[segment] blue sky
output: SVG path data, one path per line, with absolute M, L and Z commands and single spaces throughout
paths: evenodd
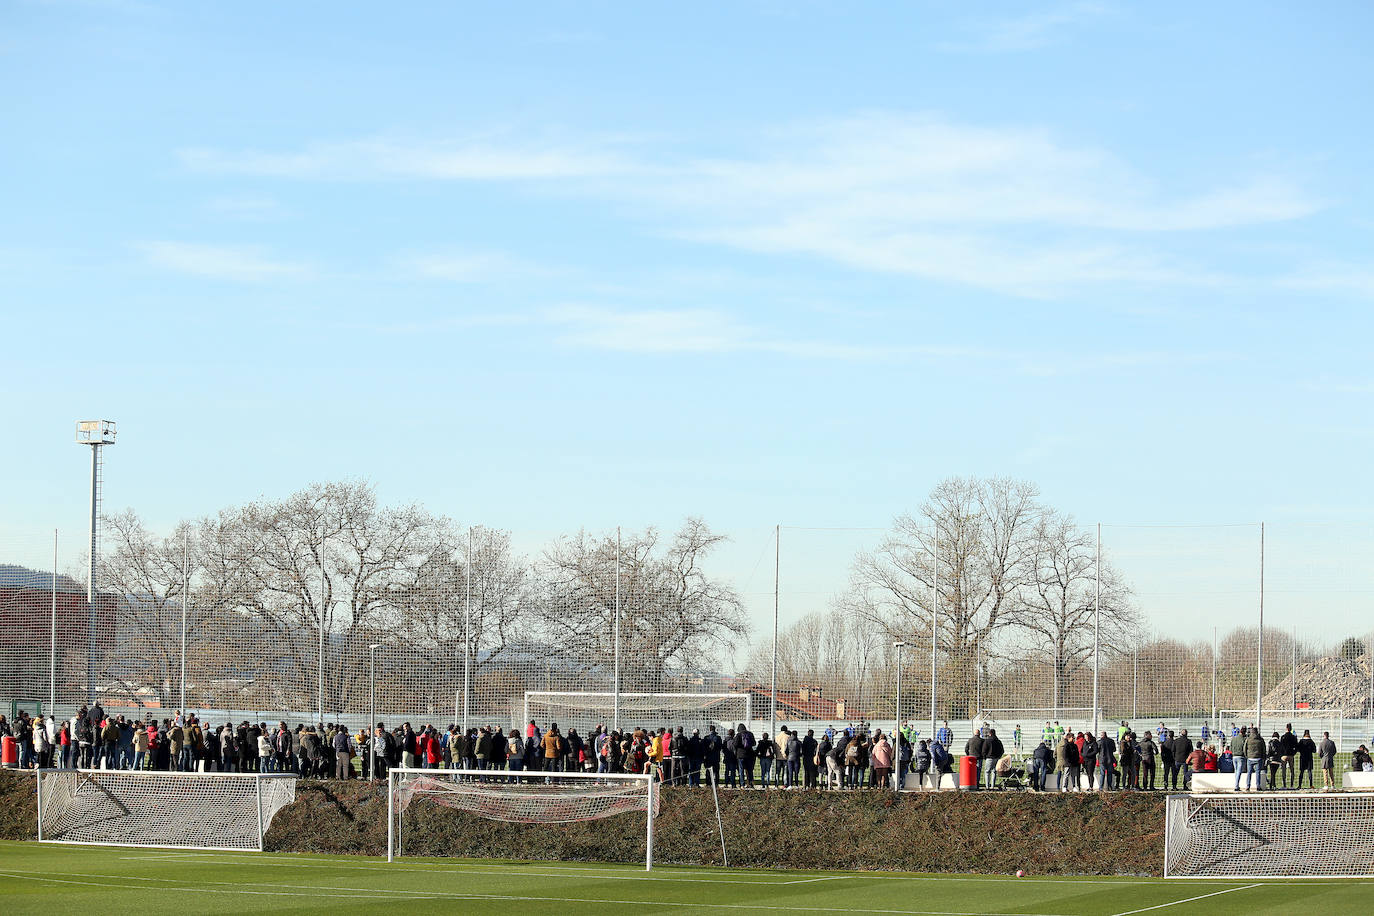
M 459 519 L 531 532 L 673 523 L 691 513 L 739 535 L 736 563 L 747 571 L 773 525 L 882 526 L 949 474 L 1010 474 L 1039 482 L 1049 501 L 1084 520 L 1329 525 L 1367 616 L 1370 517 L 1372 236 L 1369 166 L 1372 8 L 1368 4 L 830 3 L 457 5 L 81 2 L 7 2 L 0 11 L 4 194 L 0 214 L 0 299 L 9 346 L 2 371 L 8 446 L 0 451 L 0 539 L 84 526 L 85 451 L 70 443 L 75 419 L 113 417 L 122 435 L 108 462 L 110 505 L 135 507 L 156 526 L 325 478 L 365 476 L 388 502 L 416 500 Z

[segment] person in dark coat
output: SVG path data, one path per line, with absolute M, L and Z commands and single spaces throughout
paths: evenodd
M 1154 741 L 1153 734 L 1147 730 L 1137 748 L 1141 771 L 1139 788 L 1152 791 L 1155 787 L 1155 761 L 1158 754 L 1158 747 Z
M 1297 781 L 1295 767 L 1298 748 L 1298 740 L 1290 722 L 1280 737 L 1281 750 L 1283 754 L 1282 761 L 1283 780 L 1285 788 L 1297 788 Z
M 1182 729 L 1178 737 L 1173 738 L 1172 749 L 1173 767 L 1169 786 L 1174 789 L 1179 789 L 1178 778 L 1182 772 L 1183 788 L 1187 788 L 1191 775 L 1188 765 L 1188 761 L 1195 748 L 1186 729 Z
M 1111 790 L 1116 781 L 1115 770 L 1117 762 L 1116 755 L 1117 751 L 1115 742 L 1104 729 L 1098 737 L 1098 790 L 1103 791 Z
M 710 725 L 707 733 L 701 740 L 701 759 L 704 766 L 711 771 L 712 781 L 718 785 L 721 777 L 722 749 L 723 742 L 714 725 Z
M 998 738 L 995 729 L 989 729 L 987 737 L 982 740 L 980 768 L 985 771 L 986 785 L 989 790 L 996 787 L 996 771 L 997 763 L 1005 752 L 1002 741 Z
M 1313 778 L 1313 762 L 1317 747 L 1310 734 L 1310 730 L 1304 730 L 1302 738 L 1297 741 L 1295 749 L 1299 763 L 1295 788 L 1302 789 L 1303 773 L 1307 774 L 1308 788 L 1315 789 Z
M 818 743 L 814 735 L 814 729 L 808 729 L 806 735 L 801 741 L 801 750 L 803 770 L 803 787 L 808 788 L 817 788 L 819 765 L 817 761 Z

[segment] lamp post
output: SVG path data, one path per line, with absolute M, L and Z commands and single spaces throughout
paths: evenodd
M 99 517 L 103 476 L 103 446 L 116 444 L 116 423 L 108 420 L 89 420 L 77 422 L 76 441 L 91 448 L 91 481 L 90 504 L 89 553 L 88 561 L 87 702 L 94 702 L 96 689 L 96 642 L 95 635 L 96 615 L 95 608 L 97 588 L 96 574 L 99 551 Z
M 895 710 L 893 735 L 894 753 L 897 758 L 897 765 L 894 769 L 895 791 L 901 792 L 902 775 L 900 759 L 901 722 L 900 715 L 901 711 L 902 679 L 902 650 L 907 644 L 902 640 L 895 640 L 892 645 L 896 649 L 897 661 L 896 706 Z
M 375 732 L 377 720 L 376 715 L 375 676 L 375 653 L 381 644 L 369 644 L 370 692 L 370 716 L 368 724 L 369 768 L 369 778 L 374 781 L 377 779 L 376 766 L 376 736 Z

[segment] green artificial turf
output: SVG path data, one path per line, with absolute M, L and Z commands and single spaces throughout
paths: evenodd
M 632 866 L 401 858 L 393 864 L 370 857 L 176 851 L 0 842 L 0 914 L 133 913 L 141 914 L 320 912 L 530 914 L 592 914 L 634 912 L 713 914 L 781 913 L 876 914 L 1061 914 L 1065 916 L 1124 916 L 1132 914 L 1246 913 L 1366 913 L 1374 911 L 1374 880 L 1192 880 L 922 875 L 661 867 L 650 873 Z

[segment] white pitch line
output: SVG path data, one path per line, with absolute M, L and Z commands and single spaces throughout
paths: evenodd
M 207 893 L 232 894 L 243 894 L 265 896 L 320 897 L 340 899 L 364 899 L 375 900 L 379 895 L 375 892 L 363 894 L 341 894 L 326 888 L 307 892 L 301 892 L 284 890 L 272 891 L 258 891 L 219 887 L 204 887 L 193 885 L 166 885 L 167 889 Z M 0 876 L 11 877 L 23 880 L 35 880 L 51 883 L 108 888 L 119 887 L 118 881 L 114 882 L 80 881 L 53 877 L 45 873 L 25 872 L 0 872 Z M 400 900 L 438 899 L 434 894 L 405 896 Z
M 197 884 L 175 883 L 167 879 L 85 873 L 70 873 L 81 877 L 109 879 L 113 882 L 136 880 L 159 883 L 168 889 L 212 893 L 357 899 L 378 899 L 379 895 L 396 895 L 396 890 L 327 887 L 316 888 L 299 885 L 277 885 L 247 882 L 204 882 Z M 701 909 L 843 913 L 877 913 L 886 916 L 1056 916 L 1056 914 L 1004 913 L 979 914 L 968 911 L 934 911 L 861 907 L 857 908 L 821 906 L 687 902 L 656 900 L 653 906 Z M 486 894 L 450 892 L 412 892 L 401 890 L 399 900 L 443 899 L 605 904 L 621 906 L 642 906 L 644 901 L 554 896 Z M 117 883 L 72 880 L 55 878 L 45 873 L 2 871 L 0 876 L 97 887 L 116 887 Z M 289 888 L 289 890 L 252 890 L 248 888 Z M 340 891 L 364 891 L 364 893 L 340 893 Z
M 401 871 L 425 873 L 466 871 L 536 877 L 577 877 L 650 881 L 690 881 L 682 875 L 721 875 L 727 873 L 723 867 L 714 870 L 682 869 L 664 865 L 665 875 L 623 875 L 592 871 L 594 865 L 581 866 L 569 864 L 559 869 L 554 865 L 539 871 L 504 865 L 454 862 L 415 862 L 410 865 L 389 864 L 365 865 L 315 859 L 304 861 L 289 855 L 272 858 L 262 853 L 229 853 L 216 851 L 200 853 L 193 852 L 179 853 L 178 857 L 217 860 L 230 858 L 253 864 L 279 867 L 322 868 L 346 870 Z M 925 875 L 904 875 L 862 871 L 847 874 L 816 876 L 825 879 L 903 881 L 922 882 L 1035 883 L 1118 886 L 1155 886 L 1160 879 L 1120 879 L 1104 880 L 1071 876 L 1014 878 L 1009 876 Z M 789 883 L 772 879 L 773 870 L 731 868 L 740 878 L 714 877 L 701 883 L 732 883 L 746 886 L 755 884 L 773 886 Z M 139 861 L 162 856 L 122 856 L 122 860 Z M 796 872 L 778 871 L 776 876 L 781 877 Z M 765 880 L 752 881 L 745 878 L 761 878 Z M 1226 879 L 1206 879 L 1220 882 Z
M 1127 916 L 1170 907 L 1199 900 L 1248 889 L 1265 886 L 1261 884 L 1251 884 L 1227 889 L 1183 899 L 1127 911 L 1115 914 L 1113 916 Z

